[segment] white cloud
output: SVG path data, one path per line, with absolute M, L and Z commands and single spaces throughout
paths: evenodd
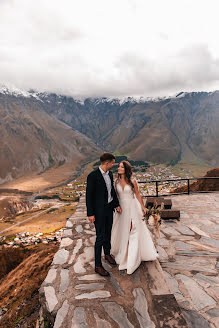
M 218 10 L 217 1 L 194 0 L 181 2 L 173 0 L 91 0 L 38 0 L 37 2 L 28 0 L 18 0 L 4 1 L 0 0 L 0 82 L 10 82 L 21 88 L 27 89 L 32 88 L 44 91 L 62 92 L 68 94 L 80 96 L 99 96 L 144 95 L 149 96 L 171 94 L 179 91 L 204 90 L 218 89 L 219 75 L 219 45 L 217 41 L 219 25 L 217 14 Z

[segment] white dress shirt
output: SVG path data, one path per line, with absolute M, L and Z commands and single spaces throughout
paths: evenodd
M 111 191 L 112 187 L 111 180 L 109 175 L 109 171 L 105 172 L 103 171 L 101 167 L 99 167 L 100 172 L 101 172 L 106 184 L 107 189 L 108 193 L 108 203 L 110 203 L 113 199 L 111 195 Z

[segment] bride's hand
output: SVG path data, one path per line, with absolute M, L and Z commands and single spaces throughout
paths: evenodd
M 146 207 L 142 207 L 142 210 L 144 214 L 145 216 L 149 211 Z
M 118 206 L 117 208 L 116 206 L 116 210 L 120 215 L 122 212 L 122 210 L 120 206 Z

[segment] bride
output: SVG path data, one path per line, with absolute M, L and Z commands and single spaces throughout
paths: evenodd
M 139 192 L 136 180 L 131 178 L 132 176 L 132 168 L 129 162 L 123 161 L 119 164 L 118 171 L 118 176 L 115 184 L 115 188 L 119 199 L 120 205 L 122 209 L 122 213 L 115 212 L 114 215 L 111 240 L 111 251 L 114 256 L 116 261 L 119 266 L 119 270 L 127 269 L 127 274 L 132 274 L 139 266 L 142 261 L 154 261 L 158 256 L 149 231 L 143 219 L 143 215 L 148 211 L 145 207 L 141 196 Z

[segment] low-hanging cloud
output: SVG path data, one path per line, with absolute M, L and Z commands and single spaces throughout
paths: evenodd
M 211 16 L 216 15 L 213 7 L 217 6 L 217 2 L 213 0 L 211 4 L 210 17 L 205 2 L 192 2 L 186 0 L 179 16 L 178 8 L 172 0 L 163 1 L 156 0 L 152 3 L 139 0 L 114 0 L 110 1 L 100 0 L 63 1 L 53 0 L 40 0 L 36 3 L 25 0 L 0 1 L 0 82 L 12 83 L 20 88 L 51 92 L 63 93 L 68 95 L 84 97 L 144 95 L 148 96 L 167 95 L 182 91 L 214 90 L 218 89 L 219 75 L 219 47 L 216 43 L 217 39 L 218 21 Z M 208 29 L 208 34 L 202 27 L 204 19 Z M 199 7 L 197 12 L 197 3 Z

